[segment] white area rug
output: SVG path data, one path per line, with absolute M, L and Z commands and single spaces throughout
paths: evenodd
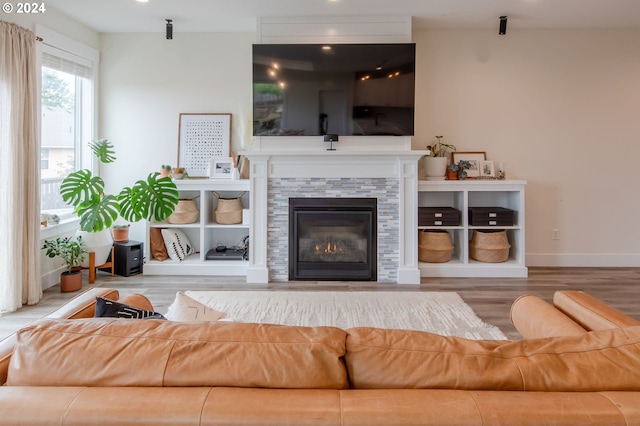
M 480 320 L 469 306 L 454 292 L 343 292 L 321 291 L 186 291 L 187 295 L 216 310 L 224 312 L 235 321 L 276 324 L 308 326 L 334 326 L 344 329 L 363 326 L 384 328 L 426 331 L 448 336 L 458 336 L 473 339 L 491 339 L 502 340 L 507 338 L 497 327 L 489 325 Z

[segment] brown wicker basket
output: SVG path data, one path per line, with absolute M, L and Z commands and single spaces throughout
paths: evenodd
M 444 263 L 450 261 L 455 246 L 452 244 L 450 234 L 444 230 L 421 230 L 418 234 L 418 257 L 420 261 L 432 263 Z
M 469 249 L 471 258 L 478 261 L 490 263 L 498 263 L 508 261 L 510 246 L 507 236 L 506 231 L 486 230 L 475 230 L 471 239 Z
M 218 193 L 213 193 L 218 196 L 217 207 L 214 212 L 215 216 L 215 221 L 219 224 L 238 224 L 242 223 L 242 211 L 243 207 L 241 198 L 244 194 L 243 192 L 241 196 L 233 198 L 221 198 Z
M 173 213 L 167 218 L 167 222 L 173 224 L 188 224 L 193 223 L 197 221 L 199 216 L 199 211 L 194 199 L 180 199 Z

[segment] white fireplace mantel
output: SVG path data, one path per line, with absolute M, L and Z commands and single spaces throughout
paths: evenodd
M 247 275 L 247 283 L 267 283 L 271 281 L 268 260 L 268 237 L 269 181 L 273 179 L 288 178 L 341 179 L 378 178 L 397 179 L 398 186 L 397 202 L 399 229 L 396 246 L 392 255 L 397 257 L 397 284 L 420 284 L 420 271 L 418 267 L 417 242 L 418 160 L 428 152 L 424 151 L 398 150 L 358 151 L 343 150 L 329 151 L 324 150 L 275 150 L 245 151 L 238 154 L 248 157 L 250 164 L 250 202 L 251 220 L 249 264 Z M 299 187 L 299 193 L 302 197 L 309 188 Z M 379 252 L 379 261 L 385 254 Z M 334 188 L 338 193 L 340 188 Z

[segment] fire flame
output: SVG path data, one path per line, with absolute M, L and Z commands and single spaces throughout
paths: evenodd
M 320 252 L 326 254 L 344 254 L 345 252 L 344 247 L 335 243 L 332 244 L 330 241 L 327 241 L 326 246 L 326 248 L 323 243 L 322 245 L 319 243 L 315 245 L 315 248 L 316 252 Z

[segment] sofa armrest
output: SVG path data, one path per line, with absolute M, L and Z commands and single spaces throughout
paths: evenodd
M 607 304 L 584 292 L 580 291 L 566 291 L 556 291 L 553 300 L 554 306 L 588 331 L 592 331 L 615 328 L 621 328 L 640 325 L 640 321 L 634 319 Z
M 510 313 L 511 321 L 516 328 L 524 338 L 535 338 L 565 336 L 571 336 L 585 334 L 587 331 L 577 323 L 544 300 L 534 295 L 527 294 L 519 297 L 513 302 Z
M 76 296 L 59 308 L 49 314 L 44 318 L 59 319 L 72 319 L 93 317 L 95 310 L 95 300 L 98 296 L 114 300 L 118 300 L 119 296 L 119 292 L 115 289 L 95 287 Z M 16 343 L 16 335 L 14 333 L 0 341 L 0 385 L 5 384 L 7 379 L 7 373 L 10 359 Z

